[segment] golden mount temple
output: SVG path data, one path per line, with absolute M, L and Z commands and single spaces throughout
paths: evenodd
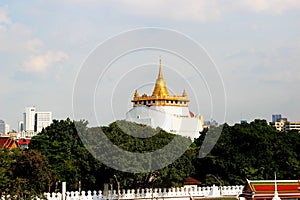
M 189 99 L 188 98 L 187 93 L 184 89 L 181 97 L 175 94 L 171 96 L 168 91 L 165 80 L 164 81 L 162 70 L 162 63 L 160 59 L 159 73 L 156 81 L 154 89 L 151 96 L 144 94 L 140 96 L 137 90 L 135 92 L 134 97 L 131 101 L 133 104 L 133 108 L 129 110 L 126 114 L 126 120 L 129 121 L 150 126 L 154 128 L 159 127 L 170 133 L 177 134 L 193 139 L 199 137 L 200 133 L 203 129 L 203 117 L 200 115 L 195 116 L 188 108 Z

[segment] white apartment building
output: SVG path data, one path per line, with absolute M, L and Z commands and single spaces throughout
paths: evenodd
M 24 118 L 23 120 L 24 124 L 24 131 L 29 132 L 34 132 L 35 122 L 35 118 L 36 108 L 34 107 L 26 107 L 25 109 L 25 113 L 23 114 Z
M 1 120 L 0 121 L 0 134 L 5 134 L 5 121 Z
M 19 124 L 19 137 L 32 137 L 36 135 L 38 133 L 42 131 L 42 129 L 48 126 L 52 123 L 52 112 L 46 111 L 48 112 L 40 111 L 36 111 L 36 108 L 34 107 L 27 107 L 26 106 L 25 111 L 23 114 L 23 121 L 20 121 Z
M 287 131 L 292 130 L 298 130 L 296 131 L 300 132 L 300 122 L 288 122 Z
M 4 120 L 0 120 L 0 134 L 6 134 L 10 132 L 10 128 L 9 124 L 5 123 L 5 121 Z
M 10 131 L 10 125 L 9 124 L 5 124 L 5 134 L 8 134 Z
M 52 123 L 52 112 L 36 112 L 35 117 L 35 132 L 39 132 L 38 133 L 42 131 L 42 129 L 48 126 Z

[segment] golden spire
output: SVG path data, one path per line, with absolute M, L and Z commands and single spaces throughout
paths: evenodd
M 162 61 L 160 57 L 159 73 L 158 78 L 163 79 L 162 70 Z
M 157 77 L 155 87 L 153 91 L 152 96 L 169 96 L 169 95 L 166 85 L 165 81 L 162 74 L 162 62 L 160 58 L 160 64 L 158 78 Z

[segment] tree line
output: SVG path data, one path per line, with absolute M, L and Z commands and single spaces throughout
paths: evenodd
M 236 124 L 232 126 L 225 124 L 221 126 L 202 130 L 200 137 L 191 142 L 190 139 L 168 133 L 158 128 L 154 129 L 146 126 L 124 121 L 116 121 L 107 126 L 89 128 L 86 120 L 77 122 L 67 119 L 65 120 L 54 120 L 52 124 L 32 139 L 28 150 L 10 149 L 0 149 L 0 195 L 8 194 L 26 197 L 59 190 L 60 182 L 67 181 L 67 190 L 102 190 L 105 183 L 113 184 L 116 190 L 116 177 L 120 184 L 122 189 L 132 188 L 169 187 L 183 186 L 185 180 L 189 177 L 193 177 L 201 181 L 203 185 L 219 184 L 226 185 L 236 185 L 244 184 L 246 179 L 272 179 L 276 171 L 278 179 L 299 179 L 300 171 L 300 134 L 294 131 L 286 132 L 278 132 L 264 120 L 256 120 L 250 123 Z M 174 151 L 185 148 L 183 154 L 173 162 L 164 168 L 147 172 L 137 173 L 124 172 L 111 168 L 105 164 L 105 159 L 94 155 L 108 154 L 109 158 L 108 162 L 120 162 L 125 167 L 134 166 L 137 171 L 150 162 L 147 157 L 142 161 L 134 159 L 130 160 L 123 158 L 117 152 L 99 152 L 99 149 L 109 149 L 108 142 L 104 139 L 103 135 L 119 148 L 125 151 L 139 153 L 153 152 L 161 149 L 171 142 L 178 141 L 173 149 L 158 158 L 157 165 L 170 157 Z M 216 142 L 214 148 L 203 158 L 199 158 L 199 149 L 210 142 Z

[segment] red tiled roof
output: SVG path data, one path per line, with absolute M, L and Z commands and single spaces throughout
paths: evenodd
M 189 177 L 184 183 L 184 185 L 195 185 L 200 184 L 202 183 L 198 180 L 191 177 Z
M 28 145 L 29 144 L 31 139 L 27 138 L 22 138 L 24 139 L 21 139 L 17 142 L 21 145 Z
M 257 194 L 260 193 L 274 193 L 275 187 L 275 182 L 274 180 L 270 180 L 258 181 L 248 180 L 249 187 L 250 187 L 249 189 Z M 298 180 L 278 180 L 276 181 L 278 193 L 282 193 L 299 192 L 298 187 L 300 187 L 300 184 Z
M 0 148 L 9 148 L 7 149 L 17 148 L 19 147 L 18 143 L 13 139 L 9 137 L 0 137 Z
M 9 138 L 10 137 L 0 137 L 0 148 L 4 147 L 5 144 Z
M 260 198 L 261 199 L 270 199 L 274 196 L 275 188 L 275 180 L 247 180 L 247 184 L 245 186 L 243 190 L 243 193 L 238 196 L 245 197 L 246 197 L 254 199 Z M 276 180 L 277 190 L 278 194 L 280 198 L 298 198 L 300 195 L 300 193 L 298 189 L 300 186 L 300 182 L 297 180 Z

